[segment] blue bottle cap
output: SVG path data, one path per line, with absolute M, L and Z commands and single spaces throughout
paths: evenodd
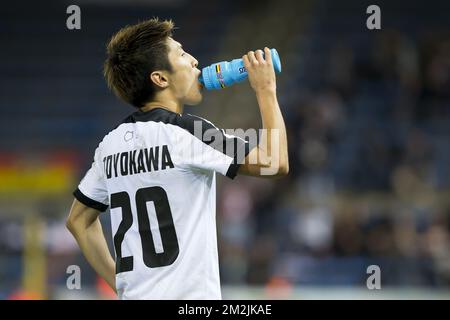
M 203 86 L 205 88 L 208 90 L 215 89 L 213 81 L 213 79 L 211 79 L 211 71 L 210 67 L 204 67 L 202 70 L 202 72 L 199 78 L 199 81 Z
M 277 50 L 273 48 L 272 50 L 271 48 L 272 60 L 274 67 L 275 71 L 279 73 L 281 72 L 281 62 Z

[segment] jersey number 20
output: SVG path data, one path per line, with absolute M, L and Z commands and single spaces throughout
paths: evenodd
M 143 257 L 144 263 L 147 267 L 152 268 L 171 265 L 176 259 L 179 253 L 179 247 L 167 195 L 164 189 L 160 187 L 148 187 L 137 190 L 135 197 L 138 221 L 138 227 L 141 240 Z M 111 209 L 120 207 L 122 210 L 122 220 L 114 237 L 114 245 L 116 253 L 116 274 L 133 270 L 133 256 L 122 257 L 122 251 L 121 247 L 125 234 L 133 223 L 133 218 L 131 209 L 130 198 L 127 192 L 119 192 L 111 195 Z M 163 253 L 157 253 L 155 247 L 150 227 L 149 217 L 147 207 L 147 202 L 153 202 L 159 227 L 163 249 Z

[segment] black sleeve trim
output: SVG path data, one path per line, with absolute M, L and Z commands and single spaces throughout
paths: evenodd
M 240 166 L 240 164 L 237 164 L 233 162 L 228 169 L 226 173 L 226 176 L 230 178 L 230 179 L 234 179 L 236 176 Z
M 97 201 L 90 198 L 85 195 L 77 188 L 73 193 L 76 199 L 85 205 L 89 207 L 100 211 L 103 212 L 108 208 L 108 205 L 106 205 L 102 203 Z
M 233 180 L 236 176 L 238 172 L 240 166 L 245 160 L 245 159 L 249 153 L 253 148 L 248 141 L 244 141 L 238 138 L 235 138 L 235 150 L 236 152 L 233 158 L 233 160 L 228 169 L 225 175 Z M 244 152 L 240 151 L 244 148 Z M 243 155 L 239 158 L 237 157 L 241 155 Z

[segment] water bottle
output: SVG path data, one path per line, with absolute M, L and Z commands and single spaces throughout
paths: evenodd
M 242 81 L 248 77 L 248 74 L 246 70 L 242 59 L 235 59 L 230 62 L 225 61 L 219 62 L 203 68 L 199 80 L 202 85 L 208 90 L 221 89 Z M 273 48 L 271 51 L 272 60 L 274 69 L 277 73 L 281 73 L 281 62 L 277 50 Z

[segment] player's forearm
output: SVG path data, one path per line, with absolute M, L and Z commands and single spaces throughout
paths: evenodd
M 261 115 L 263 127 L 269 129 L 276 128 L 280 128 L 281 125 L 285 126 L 282 122 L 282 118 L 281 113 L 279 107 L 275 89 L 271 89 L 269 90 L 265 90 L 257 91 L 256 96 Z
M 87 227 L 80 226 L 71 228 L 72 233 L 76 239 L 85 257 L 90 264 L 99 275 L 115 290 L 115 263 L 109 251 L 100 221 L 97 218 L 92 224 Z
M 256 92 L 256 95 L 262 119 L 263 129 L 267 130 L 267 134 L 262 135 L 259 145 L 259 149 L 267 154 L 271 161 L 277 163 L 281 171 L 288 171 L 288 161 L 287 138 L 286 130 L 284 121 L 278 102 L 275 89 L 271 90 L 265 90 L 260 92 Z
M 287 174 L 289 170 L 287 144 L 287 138 L 285 124 L 278 103 L 276 93 L 276 79 L 270 49 L 266 46 L 264 49 L 264 58 L 261 49 L 255 52 L 251 51 L 243 57 L 244 66 L 248 72 L 249 81 L 256 94 L 257 99 L 261 115 L 264 131 L 262 135 L 257 148 L 255 148 L 248 154 L 244 165 L 239 168 L 241 173 L 260 176 L 282 176 Z M 256 165 L 254 163 L 257 158 Z

